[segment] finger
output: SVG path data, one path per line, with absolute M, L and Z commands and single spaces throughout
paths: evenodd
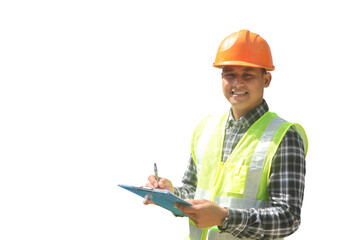
M 197 219 L 197 216 L 193 214 L 188 214 L 190 215 L 186 215 L 195 223 L 196 227 L 199 223 Z
M 200 200 L 185 200 L 188 202 L 194 205 L 197 205 L 205 203 L 206 200 L 202 199 L 198 199 Z
M 156 204 L 155 203 L 151 201 L 153 200 L 148 200 L 144 199 L 143 202 L 144 205 Z
M 146 195 L 143 202 L 145 205 L 154 204 L 152 201 L 152 195 L 148 194 L 149 195 Z
M 161 188 L 165 187 L 167 183 L 167 179 L 166 178 L 162 178 L 159 180 L 159 184 L 160 188 Z
M 175 203 L 174 206 L 176 208 L 183 212 L 185 214 L 187 215 L 190 214 L 197 212 L 195 210 L 192 206 L 190 206 L 183 204 L 179 203 Z
M 146 183 L 145 187 L 152 188 L 154 188 L 154 186 L 149 182 L 147 183 Z
M 169 179 L 163 178 L 158 178 L 160 179 L 159 182 L 159 187 L 160 189 L 164 189 L 169 191 L 173 193 L 174 193 L 175 189 L 172 183 Z
M 186 206 L 181 204 L 176 203 L 175 202 L 174 207 L 178 209 L 182 212 L 192 220 L 195 222 L 197 217 L 197 215 L 189 212 L 187 211 L 186 210 Z
M 173 185 L 171 183 L 168 179 L 164 178 L 159 178 L 159 187 L 162 188 L 167 188 Z
M 159 187 L 157 180 L 156 182 L 156 178 L 155 175 L 150 175 L 148 178 L 149 182 L 152 186 L 150 187 L 154 188 L 158 188 L 158 185 Z
M 174 206 L 174 208 L 179 209 L 181 212 L 183 208 L 183 206 L 181 204 L 177 203 L 175 203 Z
M 145 205 L 155 204 L 150 200 L 148 200 L 144 199 L 143 202 L 144 206 Z

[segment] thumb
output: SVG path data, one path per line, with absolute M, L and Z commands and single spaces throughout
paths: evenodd
M 195 200 L 185 200 L 188 202 L 194 205 L 197 205 L 205 203 L 207 201 L 204 199 L 199 199 Z

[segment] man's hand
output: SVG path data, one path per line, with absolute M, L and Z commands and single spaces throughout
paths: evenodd
M 186 200 L 194 206 L 188 206 L 181 204 L 177 203 L 173 206 L 183 212 L 186 215 L 195 223 L 198 228 L 204 228 L 211 227 L 217 225 L 222 226 L 222 221 L 228 213 L 228 209 L 221 207 L 213 202 L 203 199 L 199 200 Z
M 146 187 L 155 188 L 155 189 L 158 188 L 164 190 L 168 190 L 173 193 L 174 193 L 174 188 L 170 180 L 169 180 L 165 178 L 160 178 L 159 176 L 159 182 L 156 181 L 156 179 L 155 175 L 150 175 L 148 178 L 149 182 L 145 185 Z M 154 204 L 149 197 L 145 197 L 144 201 L 142 202 L 146 205 L 150 204 Z

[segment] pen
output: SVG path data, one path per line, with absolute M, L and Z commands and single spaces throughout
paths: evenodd
M 154 163 L 154 171 L 156 180 L 158 183 L 158 188 L 159 186 L 158 172 L 158 171 L 156 163 Z

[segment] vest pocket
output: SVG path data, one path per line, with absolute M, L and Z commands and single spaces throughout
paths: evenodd
M 229 167 L 227 175 L 226 175 L 224 183 L 225 183 L 224 190 L 226 192 L 239 194 L 243 194 L 245 186 L 247 174 L 248 172 L 249 166 L 243 165 L 230 165 L 227 167 Z

